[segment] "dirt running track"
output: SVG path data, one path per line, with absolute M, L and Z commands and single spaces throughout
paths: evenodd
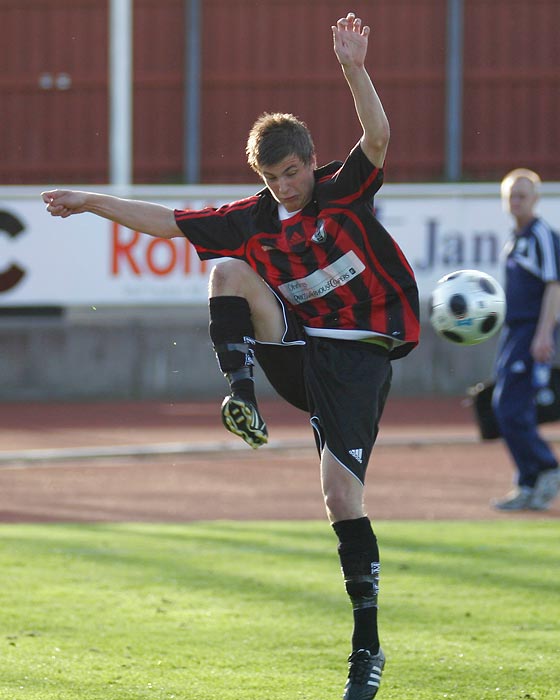
M 215 519 L 324 519 L 324 510 L 319 487 L 318 460 L 306 415 L 280 402 L 269 401 L 260 405 L 269 425 L 270 444 L 254 452 L 224 430 L 219 421 L 217 403 L 171 403 L 159 402 L 74 404 L 0 403 L 0 522 L 185 521 Z M 445 399 L 390 399 L 368 472 L 366 506 L 372 519 L 481 519 L 510 518 L 533 519 L 560 517 L 560 501 L 545 513 L 499 514 L 489 506 L 490 499 L 509 491 L 513 473 L 508 455 L 500 441 L 480 442 L 470 408 L 459 398 Z M 550 425 L 544 431 L 554 442 L 560 441 L 560 425 Z

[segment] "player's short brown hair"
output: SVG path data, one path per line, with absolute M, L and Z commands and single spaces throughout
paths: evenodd
M 532 170 L 525 168 L 516 168 L 505 175 L 501 183 L 500 189 L 502 198 L 506 199 L 509 197 L 512 186 L 518 179 L 528 179 L 533 185 L 534 191 L 537 195 L 540 188 L 541 180 L 540 176 Z
M 250 131 L 246 147 L 246 153 L 249 166 L 257 173 L 261 174 L 263 167 L 275 165 L 288 156 L 295 155 L 299 157 L 305 165 L 310 164 L 315 157 L 315 147 L 307 125 L 292 114 L 282 113 L 263 113 L 256 121 Z

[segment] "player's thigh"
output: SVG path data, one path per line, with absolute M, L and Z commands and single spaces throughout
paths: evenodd
M 347 469 L 343 467 L 326 447 L 321 455 L 321 484 L 327 512 L 330 522 L 362 518 L 364 514 L 364 486 L 355 475 Z

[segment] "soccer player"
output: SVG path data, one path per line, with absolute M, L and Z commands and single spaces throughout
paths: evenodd
M 514 219 L 515 229 L 505 248 L 505 274 L 506 318 L 499 344 L 495 368 L 496 382 L 492 397 L 493 409 L 503 438 L 517 469 L 517 487 L 503 499 L 493 502 L 496 508 L 503 511 L 545 510 L 556 496 L 560 487 L 560 473 L 557 459 L 550 446 L 538 432 L 535 395 L 541 384 L 547 384 L 556 343 L 555 335 L 560 307 L 560 239 L 545 221 L 536 215 L 535 210 L 539 197 L 540 176 L 529 169 L 516 169 L 506 175 L 501 184 L 501 192 L 504 205 Z
M 93 193 L 54 190 L 42 194 L 50 214 L 63 217 L 88 211 L 151 235 L 167 238 L 185 235 L 203 259 L 229 257 L 212 269 L 209 292 L 210 334 L 220 367 L 231 388 L 221 407 L 224 425 L 256 449 L 267 441 L 267 428 L 258 408 L 252 370 L 256 358 L 280 396 L 309 413 L 320 458 L 322 487 L 328 517 L 339 540 L 338 550 L 347 593 L 352 603 L 354 623 L 345 700 L 369 700 L 377 694 L 385 659 L 379 640 L 377 614 L 379 555 L 377 540 L 363 506 L 365 474 L 391 381 L 391 361 L 409 353 L 419 341 L 418 296 L 414 275 L 400 248 L 374 215 L 373 198 L 383 182 L 383 166 L 389 138 L 389 123 L 365 65 L 370 28 L 351 12 L 332 27 L 334 51 L 348 84 L 363 133 L 344 163 L 337 162 L 318 168 L 312 138 L 305 124 L 289 113 L 262 114 L 250 131 L 246 149 L 248 162 L 266 186 L 254 196 L 214 209 L 172 211 L 166 207 Z

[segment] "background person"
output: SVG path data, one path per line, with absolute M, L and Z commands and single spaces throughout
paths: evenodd
M 391 381 L 391 360 L 408 354 L 418 342 L 418 293 L 414 275 L 400 248 L 374 216 L 373 197 L 382 184 L 384 159 L 389 139 L 389 123 L 365 65 L 370 30 L 351 12 L 332 27 L 334 50 L 351 92 L 363 134 L 344 162 L 335 162 L 317 169 L 314 145 L 306 125 L 291 114 L 264 114 L 253 124 L 247 144 L 247 160 L 266 186 L 252 197 L 214 209 L 176 211 L 157 205 L 86 192 L 54 190 L 41 195 L 51 215 L 64 217 L 87 211 L 151 235 L 168 238 L 186 235 L 202 258 L 233 258 L 214 267 L 209 283 L 210 333 L 219 364 L 231 387 L 221 407 L 225 427 L 256 448 L 267 441 L 266 425 L 258 409 L 252 373 L 255 354 L 276 391 L 294 405 L 309 412 L 321 461 L 321 482 L 327 513 L 339 540 L 338 549 L 347 592 L 352 602 L 354 622 L 348 679 L 344 691 L 345 700 L 369 700 L 377 694 L 385 658 L 380 646 L 377 621 L 379 554 L 377 540 L 363 506 L 365 475 Z
M 511 213 L 515 223 L 513 233 L 504 250 L 505 268 L 506 320 L 499 343 L 495 367 L 496 383 L 493 393 L 492 406 L 503 438 L 517 469 L 517 487 L 503 499 L 493 502 L 497 509 L 506 511 L 546 509 L 557 494 L 560 486 L 560 476 L 557 459 L 551 448 L 538 432 L 535 394 L 541 384 L 546 380 L 555 351 L 557 322 L 560 311 L 560 241 L 558 236 L 543 219 L 536 215 L 535 210 L 539 197 L 540 177 L 533 171 L 520 168 L 507 173 L 501 184 L 501 193 L 505 208 Z

